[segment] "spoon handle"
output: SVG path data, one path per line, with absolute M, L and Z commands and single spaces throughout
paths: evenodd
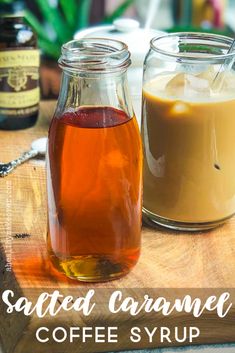
M 0 177 L 4 177 L 6 176 L 15 169 L 15 168 L 23 163 L 28 160 L 34 157 L 38 154 L 38 151 L 32 149 L 29 151 L 25 152 L 18 158 L 8 163 L 0 163 Z

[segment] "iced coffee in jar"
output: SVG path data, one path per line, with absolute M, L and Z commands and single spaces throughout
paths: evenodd
M 231 217 L 235 212 L 235 67 L 233 63 L 235 58 L 235 52 L 228 53 L 233 39 L 224 36 L 193 33 L 176 33 L 153 39 L 151 43 L 151 48 L 145 60 L 143 91 L 142 126 L 142 136 L 144 148 L 144 192 L 143 209 L 145 214 L 151 221 L 169 228 L 181 230 L 202 230 L 212 228 L 221 224 Z

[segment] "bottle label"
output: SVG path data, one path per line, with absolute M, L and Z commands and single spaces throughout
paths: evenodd
M 39 50 L 35 49 L 21 50 L 8 50 L 0 51 L 0 114 L 11 116 L 25 116 L 37 111 L 40 97 L 39 86 Z

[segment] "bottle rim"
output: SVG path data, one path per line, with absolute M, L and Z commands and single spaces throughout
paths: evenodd
M 58 63 L 61 68 L 73 72 L 93 72 L 98 73 L 113 72 L 127 69 L 131 63 L 130 57 L 130 53 L 126 44 L 120 41 L 107 38 L 86 38 L 78 40 L 73 40 L 66 43 L 62 46 L 61 53 Z
M 169 58 L 173 58 L 181 62 L 186 62 L 190 61 L 199 62 L 211 62 L 213 61 L 222 62 L 226 60 L 235 58 L 235 51 L 228 53 L 231 45 L 234 39 L 230 37 L 222 35 L 216 34 L 212 34 L 196 32 L 175 32 L 177 33 L 172 33 L 161 36 L 154 37 L 150 42 L 150 48 L 156 52 L 160 54 Z M 198 47 L 199 52 L 186 52 L 188 51 L 179 52 L 179 46 L 180 44 L 184 45 L 186 50 L 186 46 L 194 45 Z M 213 48 L 215 52 L 213 53 L 206 51 L 210 48 Z M 170 49 L 170 43 L 173 46 Z

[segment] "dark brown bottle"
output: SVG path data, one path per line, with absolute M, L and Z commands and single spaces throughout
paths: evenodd
M 31 27 L 25 23 L 22 14 L 19 10 L 22 4 L 19 0 L 9 4 L 1 5 L 0 14 L 0 129 L 9 130 L 14 130 L 27 128 L 32 126 L 37 122 L 40 95 L 39 86 L 39 51 L 37 47 L 37 38 Z

